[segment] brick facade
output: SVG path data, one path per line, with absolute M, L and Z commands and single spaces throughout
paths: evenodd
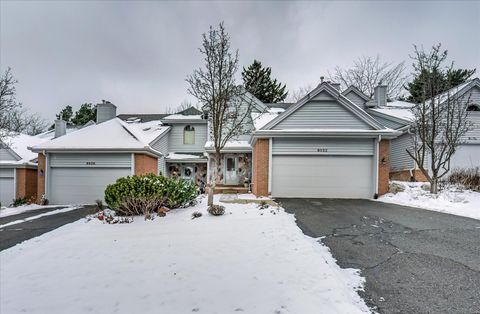
M 257 196 L 268 196 L 269 164 L 269 139 L 258 139 L 255 144 L 253 148 L 253 174 L 252 183 L 253 181 L 252 192 Z
M 42 197 L 45 193 L 45 184 L 46 164 L 46 156 L 40 153 L 38 155 L 37 177 L 37 194 L 36 192 L 37 198 L 37 203 L 40 203 Z
M 16 198 L 23 198 L 32 199 L 36 200 L 37 190 L 37 169 L 21 168 L 16 168 Z
M 134 174 L 137 175 L 142 175 L 150 173 L 158 174 L 158 158 L 143 154 L 134 154 L 135 168 Z
M 422 182 L 426 182 L 428 181 L 424 174 L 419 170 L 418 169 L 410 172 L 410 170 L 406 170 L 400 171 L 390 172 L 390 179 L 393 180 L 401 181 Z
M 384 195 L 384 194 L 388 193 L 389 189 L 390 160 L 389 156 L 390 154 L 390 140 L 381 140 L 379 143 L 379 152 L 378 156 L 379 160 L 378 164 L 378 196 Z

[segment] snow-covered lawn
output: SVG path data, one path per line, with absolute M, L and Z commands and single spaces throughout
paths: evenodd
M 328 249 L 316 239 L 305 236 L 295 224 L 294 216 L 276 208 L 259 209 L 257 204 L 226 204 L 225 216 L 215 217 L 207 214 L 205 200 L 200 203 L 193 207 L 171 211 L 166 217 L 148 221 L 137 217 L 133 223 L 109 225 L 96 220 L 81 220 L 1 252 L 0 285 L 0 307 L 3 313 L 154 313 L 303 313 L 364 313 L 370 311 L 356 292 L 362 285 L 364 280 L 355 269 L 340 269 Z M 191 220 L 191 213 L 199 210 L 204 216 Z
M 31 204 L 27 205 L 23 205 L 16 207 L 4 207 L 0 208 L 0 218 L 18 214 L 30 211 L 41 209 L 52 208 L 57 207 L 59 206 L 53 205 L 49 205 L 45 206 L 34 204 Z
M 440 191 L 436 197 L 421 188 L 426 183 L 416 182 L 408 182 L 394 181 L 394 183 L 399 184 L 405 187 L 405 191 L 395 194 L 389 193 L 379 198 L 379 201 L 422 208 L 476 219 L 480 219 L 480 193 L 458 188 L 453 186 L 449 186 Z

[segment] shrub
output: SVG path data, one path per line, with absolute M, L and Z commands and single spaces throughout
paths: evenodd
M 104 209 L 104 205 L 102 200 L 98 199 L 96 200 L 95 201 L 95 202 L 97 206 L 97 210 L 99 210 L 99 211 Z
M 224 214 L 225 210 L 225 207 L 220 205 L 210 205 L 208 208 L 208 212 L 212 215 L 216 216 L 220 216 Z
M 15 207 L 16 207 L 27 204 L 28 202 L 27 198 L 23 197 L 25 198 L 18 198 L 13 200 L 12 206 Z
M 201 214 L 203 213 L 196 211 L 192 213 L 192 219 L 199 218 L 203 215 Z
M 476 191 L 480 191 L 480 172 L 478 167 L 474 168 L 462 169 L 457 169 L 453 170 L 447 179 L 447 183 L 461 185 L 468 189 Z
M 119 178 L 115 183 L 108 185 L 105 191 L 105 201 L 110 208 L 115 210 L 121 215 L 146 215 L 157 211 L 158 208 L 165 206 L 172 208 L 176 208 L 187 205 L 193 201 L 197 195 L 196 187 L 193 182 L 177 179 L 172 179 L 152 174 L 138 176 L 130 176 Z

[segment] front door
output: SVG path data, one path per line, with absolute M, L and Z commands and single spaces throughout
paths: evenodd
M 231 156 L 227 156 L 226 158 L 225 156 L 225 184 L 228 185 L 237 185 L 238 183 L 237 167 L 238 159 L 235 157 Z

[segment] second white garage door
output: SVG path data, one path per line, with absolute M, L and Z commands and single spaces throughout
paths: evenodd
M 14 198 L 15 198 L 14 181 L 14 169 L 0 169 L 0 200 L 1 206 L 8 206 L 12 203 Z
M 372 198 L 374 194 L 373 181 L 373 156 L 273 156 L 272 165 L 272 195 L 275 197 L 295 197 L 318 198 Z

